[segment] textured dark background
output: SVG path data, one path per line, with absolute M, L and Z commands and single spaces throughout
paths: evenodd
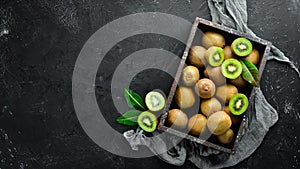
M 121 0 L 117 1 L 75 0 L 39 0 L 35 1 L 1 0 L 0 5 L 0 168 L 110 168 L 137 168 L 141 169 L 166 168 L 179 168 L 167 164 L 155 157 L 140 159 L 132 159 L 116 156 L 100 148 L 89 139 L 80 126 L 73 108 L 71 90 L 72 71 L 77 57 L 84 43 L 98 29 L 113 20 L 126 15 L 139 12 L 156 11 L 168 13 L 179 16 L 191 21 L 197 16 L 210 20 L 209 12 L 206 1 L 184 0 L 147 0 L 129 1 Z M 300 168 L 300 118 L 299 79 L 296 73 L 285 64 L 271 61 L 267 64 L 261 83 L 261 87 L 268 101 L 279 111 L 279 121 L 270 131 L 257 151 L 251 157 L 232 168 Z M 248 2 L 249 25 L 257 35 L 270 41 L 279 48 L 299 67 L 300 59 L 300 0 L 267 0 L 263 2 L 253 1 Z M 175 53 L 180 53 L 180 44 L 174 47 L 166 46 L 168 38 L 158 38 L 154 35 L 146 41 L 140 42 L 151 34 L 128 39 L 114 47 L 111 53 L 127 55 L 142 47 L 160 47 L 165 48 Z M 187 162 L 182 168 L 196 168 L 192 163 Z M 113 118 L 118 116 L 117 112 L 113 112 Z M 121 126 L 113 124 L 117 129 Z M 100 92 L 98 97 L 104 97 Z

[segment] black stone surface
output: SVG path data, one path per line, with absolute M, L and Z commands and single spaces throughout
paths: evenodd
M 184 166 L 176 167 L 168 164 L 155 157 L 140 159 L 133 159 L 117 156 L 102 149 L 92 142 L 82 129 L 78 121 L 73 107 L 71 91 L 73 68 L 77 57 L 83 45 L 92 34 L 107 23 L 125 15 L 141 12 L 157 11 L 168 13 L 179 16 L 191 21 L 197 16 L 210 20 L 209 10 L 206 1 L 181 0 L 158 0 L 120 1 L 72 0 L 68 1 L 60 0 L 15 1 L 3 0 L 0 3 L 0 162 L 0 169 L 13 168 L 116 168 L 120 169 L 131 168 L 147 169 L 160 168 L 197 168 L 188 161 Z M 261 87 L 268 101 L 278 110 L 279 120 L 266 136 L 264 141 L 251 157 L 231 168 L 300 168 L 300 106 L 299 77 L 288 65 L 269 60 L 265 69 L 261 83 Z M 248 1 L 249 25 L 257 35 L 270 41 L 279 48 L 299 67 L 300 59 L 300 2 L 296 0 L 280 1 L 267 0 L 263 2 L 255 1 Z M 169 39 L 163 37 L 157 42 L 157 35 L 145 35 L 126 40 L 115 47 L 110 53 L 119 53 L 115 50 L 122 49 L 122 57 L 133 52 L 141 47 L 158 46 L 180 55 L 180 43 L 176 48 L 166 45 Z M 120 128 L 119 124 L 111 124 L 116 128 Z M 142 83 L 135 80 L 132 85 Z M 114 119 L 119 114 L 114 111 Z M 98 97 L 106 97 L 99 93 Z M 141 43 L 148 36 L 148 40 Z

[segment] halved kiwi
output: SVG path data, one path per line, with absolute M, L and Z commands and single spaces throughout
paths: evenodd
M 205 57 L 207 61 L 210 65 L 214 67 L 219 66 L 223 63 L 224 59 L 224 52 L 222 48 L 214 46 L 210 47 L 205 53 Z
M 242 114 L 247 110 L 248 106 L 248 100 L 247 96 L 241 93 L 239 93 L 237 94 L 231 98 L 229 102 L 229 106 L 230 112 L 234 115 L 240 115 Z
M 182 73 L 182 77 L 183 83 L 187 86 L 192 86 L 198 81 L 200 77 L 199 70 L 198 71 L 197 67 L 193 66 L 187 66 L 183 69 Z
M 145 102 L 147 106 L 150 111 L 159 111 L 163 109 L 165 105 L 165 100 L 164 96 L 160 93 L 156 91 L 152 91 L 148 93 L 145 98 Z
M 137 120 L 138 124 L 143 130 L 147 132 L 151 132 L 155 131 L 155 130 L 157 126 L 157 119 L 155 115 L 147 111 L 143 112 L 139 115 Z
M 234 59 L 228 59 L 224 61 L 222 65 L 222 74 L 227 78 L 231 79 L 235 79 L 239 76 L 241 75 L 242 71 L 242 66 L 240 62 L 238 60 Z
M 248 39 L 241 37 L 236 39 L 232 42 L 231 47 L 233 51 L 237 56 L 241 56 L 242 57 L 246 56 L 250 54 L 252 50 L 252 44 Z

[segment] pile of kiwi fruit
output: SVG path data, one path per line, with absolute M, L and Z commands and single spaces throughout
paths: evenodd
M 241 37 L 231 40 L 226 41 L 222 34 L 214 32 L 206 32 L 202 37 L 202 42 L 201 46 L 192 46 L 186 61 L 187 66 L 183 68 L 180 81 L 181 86 L 176 89 L 173 101 L 175 105 L 168 112 L 167 122 L 170 127 L 180 130 L 186 130 L 191 135 L 198 137 L 210 135 L 209 137 L 221 144 L 227 145 L 232 143 L 237 132 L 237 129 L 241 122 L 243 113 L 248 109 L 248 103 L 247 92 L 251 86 L 247 81 L 243 79 L 242 74 L 243 69 L 239 59 L 245 59 L 256 65 L 260 62 L 260 57 L 259 53 L 247 38 Z M 192 106 L 196 106 L 198 111 L 191 115 L 187 112 Z M 196 101 L 198 99 L 200 103 Z

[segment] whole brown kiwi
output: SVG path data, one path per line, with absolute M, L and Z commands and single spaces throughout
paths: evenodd
M 173 109 L 168 111 L 168 115 L 167 120 L 168 124 L 175 128 L 182 129 L 184 129 L 186 126 L 188 122 L 188 118 L 186 114 L 182 111 L 178 109 Z
M 225 103 L 228 103 L 231 98 L 238 93 L 238 88 L 231 84 L 227 84 L 222 86 L 221 86 L 217 88 L 216 93 L 217 98 L 221 101 Z
M 204 75 L 205 77 L 209 77 L 216 85 L 221 85 L 225 83 L 226 82 L 226 78 L 224 77 L 222 73 L 222 69 L 221 66 L 217 66 L 219 67 L 207 67 L 204 71 Z
M 243 88 L 247 87 L 247 86 L 249 83 L 243 79 L 243 77 L 241 75 L 235 79 L 230 79 L 230 82 L 236 86 L 240 88 Z
M 217 46 L 223 48 L 225 45 L 225 40 L 223 36 L 221 34 L 213 32 L 207 32 L 203 35 L 202 39 L 202 43 L 204 47 L 208 48 L 212 46 Z
M 232 123 L 232 124 L 236 124 L 240 122 L 241 118 L 240 116 L 233 115 L 230 111 L 229 106 L 225 106 L 223 110 L 225 112 L 230 116 Z
M 192 89 L 185 87 L 180 87 L 176 90 L 175 95 L 175 101 L 177 105 L 181 108 L 189 108 L 193 106 L 195 102 L 195 97 L 193 92 Z
M 182 77 L 183 83 L 187 86 L 191 86 L 195 84 L 199 79 L 200 77 L 199 70 L 194 66 L 187 66 L 183 69 L 182 73 Z
M 224 134 L 217 136 L 218 139 L 220 143 L 224 144 L 228 144 L 231 143 L 234 137 L 234 131 L 233 133 L 232 129 L 228 129 Z
M 190 64 L 195 66 L 201 68 L 205 67 L 206 63 L 207 65 L 204 55 L 206 51 L 206 49 L 204 47 L 200 46 L 193 46 L 190 51 L 188 58 L 188 61 Z
M 197 114 L 193 116 L 189 119 L 188 125 L 188 129 L 190 134 L 198 136 L 202 133 L 203 133 L 206 126 L 207 119 L 206 118 L 206 117 L 201 114 Z
M 207 126 L 211 133 L 215 135 L 221 135 L 223 134 L 230 128 L 232 123 L 230 117 L 226 112 L 223 111 L 219 111 L 212 114 L 212 115 L 208 117 L 207 122 Z
M 222 109 L 221 103 L 215 98 L 210 98 L 212 99 L 203 100 L 200 105 L 201 112 L 208 117 L 209 116 L 214 113 L 218 111 L 221 111 Z
M 225 46 L 223 50 L 224 50 L 224 60 L 231 58 L 233 58 L 234 54 L 232 51 L 231 46 Z
M 247 56 L 243 59 L 245 59 L 256 65 L 259 61 L 260 56 L 258 50 L 254 49 L 253 49 L 251 53 Z
M 197 82 L 195 86 L 195 90 L 196 94 L 198 94 L 199 97 L 207 99 L 212 97 L 215 93 L 216 88 L 214 82 L 207 78 L 202 78 L 204 79 L 201 79 Z

